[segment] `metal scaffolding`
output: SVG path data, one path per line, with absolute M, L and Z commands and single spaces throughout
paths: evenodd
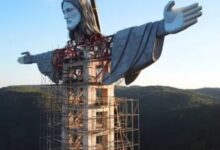
M 117 98 L 113 97 L 108 100 L 112 102 L 105 107 L 99 107 L 104 104 L 97 103 L 97 104 L 89 107 L 92 109 L 99 110 L 94 117 L 90 118 L 86 117 L 83 112 L 87 109 L 85 102 L 81 101 L 78 106 L 71 106 L 70 103 L 63 103 L 67 99 L 60 96 L 60 92 L 54 93 L 54 91 L 61 91 L 64 87 L 51 86 L 47 86 L 43 88 L 44 94 L 44 102 L 41 113 L 41 129 L 40 146 L 40 150 L 61 150 L 62 148 L 66 150 L 83 150 L 83 137 L 87 136 L 91 134 L 99 135 L 99 133 L 103 133 L 114 132 L 114 141 L 107 141 L 105 136 L 96 136 L 96 146 L 91 146 L 87 145 L 86 147 L 94 150 L 107 150 L 111 149 L 118 150 L 139 150 L 139 143 L 140 139 L 139 132 L 139 101 L 135 99 Z M 89 121 L 95 122 L 97 123 L 92 125 L 94 130 L 88 132 L 83 126 L 83 122 L 90 122 Z M 108 117 L 106 113 L 106 108 L 109 109 L 114 106 L 114 115 Z M 72 135 L 68 138 L 62 138 L 62 130 L 66 130 Z M 114 119 L 114 127 L 110 129 L 107 124 L 109 119 Z M 59 94 L 56 96 L 50 96 L 50 94 Z M 113 145 L 113 147 L 104 147 L 107 145 Z M 65 109 L 66 113 L 61 110 Z M 72 149 L 68 146 L 71 145 Z
M 110 52 L 107 43 L 105 46 L 105 40 L 111 40 L 96 37 L 94 45 L 89 47 L 85 44 L 76 46 L 74 43 L 69 43 L 65 49 L 57 50 L 57 57 L 60 58 L 57 67 L 63 70 L 58 74 L 61 76 L 62 84 L 54 85 L 43 84 L 42 89 L 43 96 L 42 101 L 41 130 L 40 150 L 139 150 L 139 105 L 138 100 L 114 97 L 114 85 L 105 85 L 101 82 L 107 72 L 108 74 L 110 70 Z M 43 83 L 48 82 L 43 79 Z M 101 50 L 96 47 L 101 47 Z

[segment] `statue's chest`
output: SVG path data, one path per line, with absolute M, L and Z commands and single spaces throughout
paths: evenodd
M 110 47 L 111 46 L 110 43 L 111 43 L 110 41 L 105 39 L 106 40 L 101 39 L 103 40 L 98 39 L 100 40 L 86 42 L 78 45 L 74 44 L 74 42 L 68 42 L 68 44 L 66 48 L 64 50 L 64 60 L 84 60 L 105 59 L 110 59 L 111 52 Z
M 103 78 L 105 74 L 110 72 L 110 64 L 111 60 L 110 58 L 111 54 L 110 47 L 110 42 L 101 40 L 103 41 L 96 40 L 98 41 L 89 42 L 78 45 L 69 42 L 67 46 L 63 51 L 62 70 L 61 72 L 62 76 L 62 81 L 65 83 L 69 82 L 76 83 L 83 83 L 88 84 L 92 83 L 95 84 L 102 83 Z

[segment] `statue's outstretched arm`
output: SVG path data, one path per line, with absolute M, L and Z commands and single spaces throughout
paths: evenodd
M 170 1 L 165 7 L 164 12 L 164 26 L 165 32 L 170 33 L 176 33 L 181 31 L 198 22 L 197 21 L 197 20 L 202 14 L 201 9 L 202 11 L 202 7 L 197 4 L 199 3 L 195 3 L 191 5 L 184 7 L 176 8 L 172 7 L 176 4 L 175 3 L 174 1 Z
M 26 52 L 20 53 L 23 55 L 25 56 L 23 56 L 18 58 L 18 62 L 21 64 L 31 64 L 36 63 L 40 72 L 45 75 L 49 77 L 53 82 L 57 83 L 58 81 L 56 77 L 56 70 L 55 70 L 52 62 L 53 56 L 54 51 L 49 51 L 44 53 L 33 55 L 31 55 L 30 52 Z

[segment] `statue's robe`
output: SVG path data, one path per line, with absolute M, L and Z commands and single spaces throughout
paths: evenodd
M 110 84 L 116 81 L 121 78 L 125 78 L 126 84 L 129 84 L 135 80 L 139 74 L 141 70 L 149 66 L 159 58 L 161 54 L 163 45 L 164 37 L 166 34 L 164 30 L 164 20 L 158 22 L 143 24 L 145 25 L 125 29 L 118 32 L 113 36 L 113 41 L 111 49 L 111 72 L 104 77 L 103 84 Z M 34 62 L 37 63 L 39 69 L 41 73 L 49 77 L 52 81 L 56 82 L 56 76 L 55 78 L 56 71 L 54 68 L 52 63 L 53 51 L 52 51 L 41 54 L 35 56 Z
M 113 42 L 111 57 L 111 73 L 106 76 L 104 80 L 104 84 L 109 84 L 114 82 L 123 77 L 125 78 L 125 84 L 129 84 L 134 81 L 139 74 L 141 70 L 147 67 L 157 60 L 160 57 L 162 49 L 165 34 L 163 20 L 158 22 L 145 24 L 141 26 L 128 28 L 118 32 L 114 35 Z

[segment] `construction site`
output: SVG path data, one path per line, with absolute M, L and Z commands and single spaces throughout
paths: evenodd
M 58 74 L 60 82 L 58 85 L 50 84 L 50 81 L 46 77 L 42 77 L 42 98 L 41 125 L 40 150 L 140 150 L 139 141 L 140 141 L 139 130 L 139 101 L 135 99 L 119 98 L 114 96 L 114 92 L 115 84 L 106 85 L 102 82 L 105 75 L 109 73 L 111 64 L 109 46 L 110 41 L 112 37 L 92 37 L 89 42 L 92 46 L 88 47 L 87 42 L 77 45 L 70 41 L 64 49 L 57 49 L 55 55 L 58 61 L 56 63 L 57 70 L 62 70 L 56 74 Z

